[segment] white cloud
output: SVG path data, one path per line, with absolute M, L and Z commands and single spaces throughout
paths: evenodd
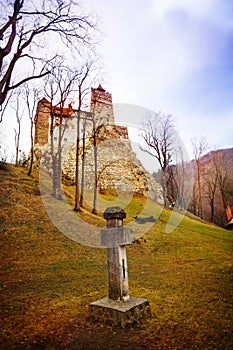
M 206 1 L 200 0 L 151 0 L 151 3 L 154 15 L 157 20 L 164 20 L 168 13 L 178 9 L 181 9 L 189 13 L 189 15 L 197 17 L 205 17 L 213 7 L 215 3 L 215 0 L 204 0 Z

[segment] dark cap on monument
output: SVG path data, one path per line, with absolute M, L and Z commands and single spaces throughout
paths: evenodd
M 126 218 L 126 214 L 124 210 L 118 206 L 112 206 L 114 207 L 109 207 L 105 210 L 103 215 L 105 219 L 112 219 L 117 218 L 122 219 Z

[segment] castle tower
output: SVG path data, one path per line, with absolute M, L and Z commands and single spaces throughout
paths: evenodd
M 49 101 L 45 98 L 44 98 L 38 102 L 36 114 L 34 122 L 35 124 L 35 145 L 42 146 L 47 144 L 49 140 L 49 127 L 50 109 L 50 105 Z
M 109 93 L 99 85 L 98 88 L 91 88 L 91 113 L 93 113 L 95 119 L 98 124 L 98 125 L 113 124 L 114 122 L 114 117 L 112 101 L 112 94 Z
M 146 194 L 148 189 L 148 182 L 151 186 L 151 198 L 155 198 L 162 202 L 161 189 L 150 174 L 148 175 L 132 150 L 128 134 L 127 126 L 119 125 L 115 125 L 112 97 L 111 93 L 107 92 L 100 86 L 91 89 L 91 98 L 90 113 L 73 109 L 71 105 L 66 108 L 62 109 L 63 124 L 62 149 L 62 167 L 63 177 L 72 182 L 75 181 L 76 167 L 76 145 L 78 120 L 80 120 L 80 139 L 84 134 L 85 144 L 85 188 L 92 190 L 95 183 L 94 175 L 95 165 L 93 154 L 93 132 L 95 127 L 97 137 L 96 141 L 98 148 L 97 166 L 98 178 L 98 189 L 102 191 L 110 189 L 121 189 Z M 60 124 L 61 108 L 52 105 L 46 98 L 42 98 L 38 103 L 35 119 L 35 162 L 36 166 L 44 166 L 47 170 L 51 170 L 50 165 L 47 158 L 51 151 L 50 142 L 51 111 L 53 114 L 55 127 L 53 136 L 54 146 L 56 148 L 59 135 L 58 127 Z M 44 163 L 42 156 L 46 156 Z M 149 176 L 151 181 L 146 180 Z

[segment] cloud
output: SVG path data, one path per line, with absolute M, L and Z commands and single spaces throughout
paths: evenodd
M 197 17 L 204 17 L 209 14 L 210 11 L 213 7 L 216 1 L 212 0 L 204 0 L 206 1 L 200 0 L 151 0 L 151 3 L 153 11 L 154 17 L 158 20 L 164 20 L 169 13 L 181 9 L 188 13 L 189 15 Z

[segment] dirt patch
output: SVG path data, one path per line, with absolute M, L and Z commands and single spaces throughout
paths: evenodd
M 0 341 L 0 348 L 3 350 L 44 350 L 97 350 L 95 349 L 106 350 L 111 349 L 134 350 L 149 349 L 143 342 L 142 335 L 140 332 L 141 328 L 137 325 L 135 325 L 130 328 L 123 329 L 119 327 L 114 327 L 97 322 L 92 321 L 89 317 L 80 317 L 71 318 L 55 330 L 49 334 L 31 337 L 24 335 L 20 341 L 12 343 L 8 340 L 4 342 L 4 340 Z

